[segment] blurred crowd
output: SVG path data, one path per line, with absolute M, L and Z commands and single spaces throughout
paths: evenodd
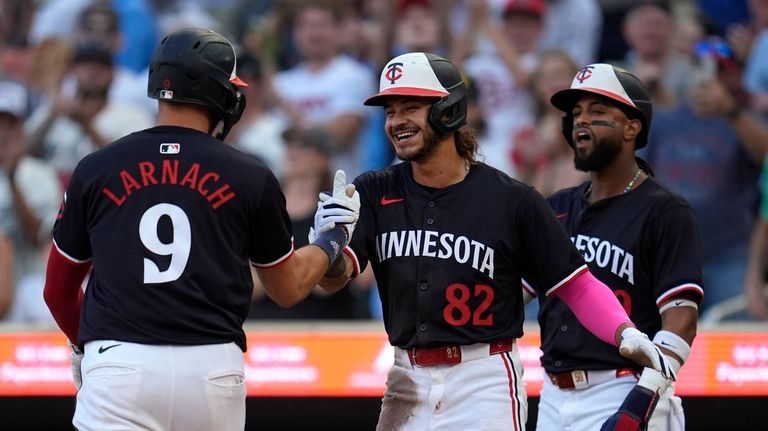
M 150 55 L 164 34 L 181 27 L 206 27 L 224 34 L 238 48 L 237 73 L 246 83 L 247 109 L 226 142 L 264 161 L 280 179 L 294 227 L 296 247 L 305 244 L 320 190 L 328 190 L 333 170 L 344 169 L 350 177 L 397 162 L 382 131 L 382 110 L 363 106 L 362 101 L 378 89 L 379 71 L 390 57 L 409 51 L 430 51 L 454 61 L 463 70 L 470 93 L 469 123 L 478 134 L 483 161 L 537 188 L 544 196 L 586 180 L 586 175 L 573 168 L 572 153 L 561 135 L 561 114 L 549 104 L 550 95 L 568 86 L 580 66 L 597 61 L 614 63 L 637 75 L 652 92 L 654 111 L 649 143 L 640 155 L 649 162 L 657 178 L 689 200 L 698 215 L 702 237 L 705 292 L 701 321 L 768 320 L 768 164 L 762 163 L 768 151 L 768 0 L 36 0 L 0 0 L 0 318 L 6 321 L 48 324 L 53 323 L 41 295 L 52 227 L 71 173 L 80 158 L 124 135 L 153 126 L 157 107 L 145 94 Z M 329 296 L 318 292 L 288 311 L 273 304 L 255 278 L 251 319 L 365 319 L 381 317 L 374 279 L 367 271 L 339 294 Z

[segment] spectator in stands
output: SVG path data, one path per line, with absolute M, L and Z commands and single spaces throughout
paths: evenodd
M 36 273 L 43 273 L 46 260 L 40 251 L 47 248 L 50 243 L 53 223 L 62 200 L 62 189 L 54 169 L 44 162 L 24 153 L 24 135 L 23 124 L 27 113 L 28 99 L 27 91 L 22 84 L 10 81 L 1 81 L 0 86 L 0 230 L 12 243 L 15 259 L 14 267 L 12 271 L 14 283 L 18 282 L 28 275 Z M 38 288 L 38 296 L 42 296 L 42 283 Z M 0 307 L 4 304 L 0 292 Z
M 374 87 L 374 74 L 362 64 L 340 53 L 340 37 L 338 30 L 342 17 L 342 11 L 336 3 L 319 1 L 298 3 L 293 14 L 293 38 L 301 60 L 296 66 L 276 74 L 273 80 L 275 91 L 282 102 L 281 106 L 290 118 L 291 122 L 301 128 L 320 127 L 332 135 L 335 145 L 333 159 L 334 168 L 344 169 L 352 178 L 361 172 L 362 155 L 360 149 L 360 135 L 366 120 L 366 110 L 360 103 Z
M 730 27 L 728 34 L 728 42 L 735 55 L 743 55 L 746 66 L 744 77 L 745 88 L 751 93 L 751 102 L 753 109 L 768 119 L 768 2 L 757 0 L 749 0 L 751 14 L 753 18 L 751 24 L 736 24 Z
M 298 248 L 308 243 L 309 228 L 313 226 L 319 192 L 332 190 L 331 158 L 334 147 L 331 135 L 321 128 L 300 129 L 292 128 L 285 131 L 285 158 L 283 174 L 280 179 L 281 187 L 286 199 L 286 208 L 293 225 L 294 235 L 294 247 Z M 304 301 L 288 309 L 276 305 L 267 295 L 254 271 L 254 296 L 248 319 L 272 320 L 277 319 L 349 319 L 368 318 L 367 309 L 367 290 L 361 280 L 355 280 L 352 285 L 332 295 L 325 293 L 318 285 Z
M 768 159 L 764 159 L 761 177 L 761 198 L 759 215 L 751 235 L 749 257 L 745 278 L 744 293 L 742 303 L 750 317 L 757 320 L 768 320 L 768 285 L 766 278 L 768 267 Z
M 243 151 L 257 157 L 266 163 L 275 175 L 279 178 L 282 173 L 282 167 L 284 159 L 284 144 L 282 135 L 286 128 L 285 124 L 271 109 L 270 99 L 275 98 L 271 93 L 272 87 L 268 85 L 260 60 L 250 54 L 243 54 L 237 57 L 237 74 L 249 85 L 243 89 L 246 99 L 246 107 L 239 122 L 232 129 L 226 138 L 228 142 Z
M 390 54 L 396 56 L 408 52 L 429 52 L 447 57 L 450 40 L 448 34 L 446 22 L 446 10 L 433 0 L 396 0 L 394 14 L 387 15 L 392 18 L 392 22 L 385 26 L 389 30 L 392 43 Z
M 113 40 L 111 32 L 103 34 L 105 41 L 114 42 L 115 61 L 117 65 L 135 73 L 140 73 L 148 66 L 149 57 L 157 42 L 157 33 L 153 7 L 150 0 L 48 0 L 40 3 L 32 20 L 28 37 L 31 44 L 36 45 L 48 39 L 76 40 L 84 33 L 100 33 L 120 28 L 118 38 Z M 114 25 L 111 19 L 102 14 L 83 14 L 87 8 L 101 9 L 105 8 L 112 9 L 119 19 L 119 25 Z
M 552 49 L 540 53 L 537 65 L 532 74 L 533 109 L 535 116 L 534 127 L 527 133 L 519 137 L 514 154 L 514 158 L 520 179 L 533 186 L 544 196 L 548 196 L 557 190 L 578 185 L 589 178 L 588 174 L 577 170 L 573 165 L 573 152 L 562 135 L 562 112 L 551 104 L 550 99 L 556 92 L 569 87 L 572 79 L 578 69 L 568 53 L 560 49 Z
M 480 93 L 480 99 L 488 127 L 488 138 L 479 151 L 485 162 L 512 176 L 517 176 L 511 158 L 515 147 L 515 137 L 518 133 L 531 127 L 533 123 L 530 94 L 528 87 L 532 71 L 536 63 L 536 47 L 542 34 L 546 3 L 542 0 L 508 0 L 504 6 L 502 24 L 497 24 L 492 17 L 487 1 L 477 1 L 472 3 L 471 15 L 467 34 L 459 41 L 453 55 L 463 59 L 462 51 L 482 35 L 492 42 L 492 51 L 481 46 L 463 62 L 462 71 L 474 79 Z
M 744 107 L 748 104 L 747 95 L 741 86 L 741 71 L 734 59 L 720 56 L 717 50 L 704 54 L 715 58 L 699 58 L 703 65 L 715 61 L 715 73 L 707 72 L 691 76 L 688 96 L 679 107 L 673 110 L 655 113 L 645 157 L 656 172 L 658 179 L 685 197 L 695 210 L 701 224 L 704 279 L 710 287 L 700 309 L 702 321 L 718 320 L 717 306 L 742 293 L 748 256 L 748 244 L 755 219 L 759 168 L 768 149 L 768 128 Z
M 552 49 L 557 48 L 562 49 L 568 53 L 577 65 L 586 65 L 594 62 L 597 57 L 603 18 L 602 12 L 598 0 L 546 0 L 547 11 L 545 17 L 544 30 L 539 45 L 539 49 Z
M 205 7 L 196 1 L 182 0 L 150 0 L 152 6 L 154 11 L 158 34 L 165 35 L 181 28 L 188 27 L 209 28 L 220 33 L 219 23 L 212 14 L 207 11 Z
M 13 245 L 11 241 L 4 232 L 0 231 L 0 319 L 4 318 L 11 305 L 14 295 L 15 275 L 14 266 L 15 266 Z
M 113 62 L 113 77 L 108 94 L 110 101 L 123 104 L 130 104 L 152 116 L 156 113 L 157 105 L 154 101 L 146 96 L 148 57 L 156 45 L 153 22 L 146 22 L 145 18 L 129 24 L 130 30 L 121 30 L 121 18 L 116 9 L 112 7 L 108 1 L 96 1 L 83 9 L 80 13 L 76 30 L 72 38 L 74 46 L 88 43 L 97 42 L 107 47 L 112 56 Z M 142 33 L 140 39 L 133 41 L 149 44 L 149 52 L 145 54 L 140 54 L 142 63 L 138 60 L 133 60 L 130 67 L 124 65 L 117 61 L 121 58 L 122 49 L 130 36 L 134 37 L 137 30 L 134 26 L 147 26 L 140 29 Z M 115 6 L 127 8 L 138 0 L 114 1 Z M 63 84 L 71 88 L 75 85 L 74 79 L 70 79 Z
M 76 47 L 73 57 L 72 73 L 75 85 L 71 93 L 61 85 L 57 87 L 44 104 L 37 108 L 28 121 L 27 128 L 30 133 L 30 152 L 49 161 L 57 170 L 65 184 L 78 161 L 87 154 L 129 133 L 151 127 L 154 119 L 144 111 L 133 106 L 108 99 L 108 94 L 114 74 L 111 51 L 105 46 L 95 41 L 88 41 Z
M 615 63 L 635 75 L 646 85 L 655 105 L 660 109 L 673 107 L 686 97 L 687 82 L 694 71 L 694 66 L 689 55 L 684 55 L 674 49 L 675 21 L 667 4 L 660 1 L 645 1 L 636 3 L 628 9 L 622 28 L 624 38 L 630 48 L 623 60 Z
M 70 38 L 75 32 L 77 26 L 78 18 L 83 9 L 93 2 L 93 0 L 48 0 L 40 3 L 32 19 L 30 26 L 28 37 L 30 44 L 35 45 L 49 38 L 62 39 L 62 40 Z

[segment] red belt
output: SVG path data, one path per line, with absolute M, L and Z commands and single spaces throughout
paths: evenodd
M 613 379 L 629 375 L 639 376 L 641 371 L 637 369 L 627 368 L 621 368 L 614 370 L 601 370 L 591 371 L 577 370 L 569 372 L 559 373 L 546 373 L 553 384 L 559 388 L 564 390 L 571 389 L 583 389 L 587 387 L 607 381 L 606 379 Z M 596 378 L 590 379 L 590 375 Z
M 514 342 L 514 338 L 504 338 L 487 344 L 475 345 L 454 345 L 431 348 L 412 348 L 407 351 L 411 364 L 417 366 L 428 366 L 452 364 L 457 364 L 462 362 L 462 349 L 488 349 L 488 356 L 513 350 Z

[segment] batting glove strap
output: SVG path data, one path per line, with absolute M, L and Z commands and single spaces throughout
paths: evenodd
M 321 248 L 329 257 L 329 265 L 328 269 L 330 269 L 332 265 L 341 254 L 348 241 L 347 232 L 342 226 L 336 226 L 330 230 L 316 234 L 316 239 L 311 243 Z
M 628 394 L 616 413 L 609 417 L 599 431 L 645 431 L 648 425 L 648 421 L 654 410 L 658 401 L 658 393 L 643 387 L 636 385 Z

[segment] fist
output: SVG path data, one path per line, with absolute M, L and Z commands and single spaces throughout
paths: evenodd
M 621 355 L 645 367 L 651 368 L 657 371 L 665 378 L 672 381 L 676 381 L 676 376 L 667 358 L 653 342 L 643 333 L 635 328 L 631 327 L 624 330 L 621 335 L 622 339 L 619 349 Z

